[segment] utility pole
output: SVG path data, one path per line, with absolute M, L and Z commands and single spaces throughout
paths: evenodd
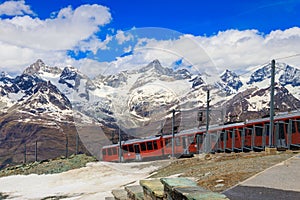
M 27 154 L 26 141 L 24 143 L 24 163 L 25 165 L 27 161 L 26 157 L 27 155 L 25 154 Z
M 122 162 L 122 147 L 121 140 L 122 142 L 121 135 L 121 130 L 119 127 L 119 133 L 118 131 L 119 137 L 119 162 Z
M 207 93 L 207 100 L 206 115 L 206 136 L 208 134 L 209 126 L 209 110 L 210 96 L 210 91 L 208 88 Z
M 175 138 L 174 128 L 175 124 L 175 109 L 173 109 L 172 112 L 172 158 L 174 158 L 174 150 L 175 152 L 174 144 L 175 140 L 174 142 Z
M 209 123 L 210 119 L 209 118 L 209 111 L 210 111 L 209 109 L 210 105 L 209 107 L 210 99 L 210 91 L 208 88 L 207 93 L 207 100 L 206 115 L 206 131 L 204 135 L 204 141 L 203 139 L 204 145 L 204 152 L 207 152 L 207 148 L 210 141 L 208 140 L 209 136 L 208 138 Z
M 35 144 L 35 161 L 37 162 L 38 161 L 37 156 L 38 158 L 38 151 L 37 153 L 38 150 L 37 145 L 38 141 L 36 139 Z
M 76 142 L 75 146 L 76 144 L 75 151 L 76 156 L 78 154 L 79 142 L 79 136 L 77 132 L 76 135 Z
M 275 77 L 275 60 L 272 60 L 271 63 L 271 86 L 270 103 L 270 120 L 269 137 L 269 147 L 273 147 L 273 142 L 274 138 L 273 137 L 274 121 L 274 93 Z M 276 143 L 276 138 L 275 140 L 275 145 Z

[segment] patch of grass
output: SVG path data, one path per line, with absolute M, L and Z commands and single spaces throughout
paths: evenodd
M 78 155 L 72 155 L 68 158 L 61 157 L 56 159 L 51 160 L 47 160 L 25 164 L 9 167 L 4 169 L 0 171 L 0 177 L 12 175 L 18 175 L 39 174 L 51 174 L 64 172 L 73 169 L 80 168 L 86 166 L 87 163 L 97 161 L 94 157 L 85 155 L 86 154 L 80 154 Z
M 0 193 L 0 200 L 8 199 L 9 197 L 9 195 L 6 195 L 2 193 Z

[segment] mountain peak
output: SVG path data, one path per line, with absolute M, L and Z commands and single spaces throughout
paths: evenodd
M 45 63 L 40 59 L 39 59 L 34 63 L 29 66 L 29 67 L 24 70 L 23 74 L 32 75 L 38 73 L 39 71 L 44 69 L 45 67 Z
M 62 70 L 60 68 L 56 67 L 52 67 L 46 66 L 46 64 L 40 59 L 39 59 L 34 63 L 32 64 L 24 70 L 23 74 L 32 75 L 36 75 L 40 74 L 44 72 L 55 74 L 60 74 Z
M 226 69 L 220 77 L 223 82 L 227 84 L 227 86 L 228 86 L 234 89 L 234 90 L 238 91 L 239 88 L 242 87 L 243 83 L 241 81 L 239 77 L 236 73 L 231 71 L 227 69 Z
M 172 69 L 163 67 L 158 59 L 156 59 L 154 60 L 146 66 L 138 70 L 139 73 L 143 73 L 148 71 L 152 71 L 158 74 L 163 75 L 169 75 L 173 73 L 173 70 Z

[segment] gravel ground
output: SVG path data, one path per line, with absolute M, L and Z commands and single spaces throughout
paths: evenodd
M 196 157 L 189 159 L 180 159 L 173 162 L 168 166 L 164 168 L 157 171 L 152 177 L 162 177 L 173 176 L 190 177 L 196 181 L 197 181 L 198 185 L 215 192 L 221 192 L 254 175 L 262 171 L 295 155 L 293 152 L 279 152 L 273 155 L 268 155 L 263 152 L 258 153 L 256 152 L 249 153 L 240 153 L 224 154 L 226 153 L 217 154 L 211 155 L 213 154 L 204 155 Z

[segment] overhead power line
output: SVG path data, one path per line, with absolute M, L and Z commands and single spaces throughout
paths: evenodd
M 273 60 L 281 60 L 294 57 L 300 56 L 300 53 L 296 53 L 298 54 L 295 54 L 283 57 L 276 58 Z

